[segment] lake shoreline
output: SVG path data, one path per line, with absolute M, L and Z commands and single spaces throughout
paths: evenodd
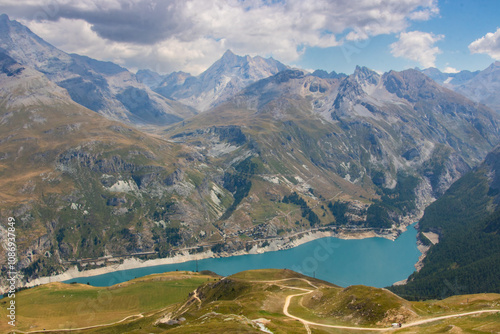
M 363 231 L 355 230 L 336 232 L 332 230 L 311 230 L 280 238 L 271 239 L 265 247 L 259 247 L 255 245 L 248 251 L 244 250 L 240 250 L 233 252 L 228 252 L 214 253 L 210 250 L 198 253 L 190 254 L 188 249 L 184 250 L 172 257 L 147 260 L 142 260 L 134 257 L 125 259 L 122 263 L 108 265 L 104 267 L 79 271 L 76 265 L 72 267 L 60 274 L 42 277 L 26 282 L 19 284 L 19 287 L 27 288 L 49 283 L 68 281 L 72 279 L 96 276 L 126 270 L 180 263 L 211 258 L 216 258 L 229 257 L 253 254 L 260 254 L 293 248 L 318 239 L 329 237 L 333 237 L 347 240 L 352 239 L 385 238 L 394 241 L 402 232 L 406 231 L 408 225 L 402 225 L 396 229 L 392 229 L 390 233 L 378 233 L 373 230 L 365 230 Z

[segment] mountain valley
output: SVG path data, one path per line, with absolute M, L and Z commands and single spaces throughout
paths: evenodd
M 451 290 L 441 295 L 442 279 L 453 280 L 471 267 L 467 293 L 500 292 L 497 270 L 484 275 L 485 267 L 498 268 L 498 249 L 487 245 L 497 245 L 498 223 L 498 145 L 500 141 L 500 117 L 497 98 L 478 95 L 481 85 L 497 82 L 497 62 L 481 73 L 460 73 L 452 77 L 430 70 L 391 71 L 381 74 L 359 65 L 351 75 L 296 69 L 269 58 L 234 55 L 230 50 L 198 77 L 180 71 L 164 75 L 146 69 L 133 74 L 121 66 L 62 51 L 50 45 L 20 23 L 0 15 L 0 216 L 15 218 L 18 238 L 19 271 L 24 284 L 33 279 L 63 272 L 75 266 L 82 270 L 116 264 L 133 257 L 144 260 L 202 253 L 218 256 L 288 247 L 299 237 L 312 231 L 327 232 L 336 236 L 361 230 L 393 239 L 409 224 L 419 220 L 419 242 L 430 247 L 421 270 L 410 277 L 406 286 L 390 288 L 407 299 L 438 298 L 457 294 Z M 468 247 L 477 257 L 454 259 L 440 256 L 467 239 L 480 247 Z M 305 297 L 307 314 L 322 318 L 324 309 Z M 193 319 L 218 311 L 197 309 L 186 304 Z M 332 284 L 322 283 L 323 294 L 342 295 Z M 1 257 L 2 287 L 6 286 L 7 260 Z M 425 233 L 438 234 L 440 242 L 431 247 Z M 409 304 L 383 289 L 384 297 L 405 305 Z M 262 287 L 285 298 L 281 286 Z M 227 282 L 237 291 L 254 288 Z M 239 298 L 239 294 L 225 291 L 220 296 Z M 483 284 L 471 284 L 481 277 L 489 277 Z M 229 313 L 236 306 L 217 305 Z M 475 212 L 462 211 L 474 203 Z M 1 244 L 7 244 L 6 233 L 2 233 Z M 379 316 L 374 323 L 391 321 Z

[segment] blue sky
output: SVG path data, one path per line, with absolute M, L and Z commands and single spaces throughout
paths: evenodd
M 441 40 L 435 43 L 441 53 L 436 55 L 435 67 L 443 71 L 448 67 L 454 68 L 458 70 L 482 70 L 496 60 L 487 54 L 470 53 L 469 44 L 491 32 L 495 32 L 500 26 L 500 1 L 493 0 L 461 1 L 438 1 L 439 15 L 426 21 L 414 22 L 406 30 L 411 31 L 418 31 L 431 33 L 444 36 Z M 378 71 L 399 70 L 416 67 L 425 68 L 422 64 L 402 57 L 393 57 L 389 45 L 396 42 L 398 38 L 398 34 L 387 34 L 373 37 L 359 44 L 351 43 L 344 47 L 318 48 L 309 48 L 299 61 L 294 62 L 298 67 L 307 68 L 320 68 L 329 71 L 352 73 L 356 65 L 363 65 Z
M 182 70 L 196 75 L 207 68 L 228 49 L 239 55 L 270 56 L 287 64 L 310 70 L 321 69 L 351 74 L 357 64 L 379 71 L 398 70 L 416 67 L 436 67 L 443 71 L 484 69 L 496 60 L 500 60 L 500 1 L 496 0 L 316 0 L 312 1 L 296 0 L 0 0 L 0 10 L 26 25 L 35 33 L 66 52 L 82 54 L 101 60 L 112 61 L 133 70 L 147 68 L 160 73 Z

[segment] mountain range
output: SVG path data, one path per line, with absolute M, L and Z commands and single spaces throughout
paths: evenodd
M 2 14 L 0 18 L 0 161 L 1 217 L 14 216 L 18 222 L 20 271 L 26 280 L 63 271 L 73 265 L 83 268 L 112 263 L 122 257 L 139 256 L 145 259 L 169 256 L 184 252 L 211 252 L 222 256 L 258 249 L 270 250 L 288 246 L 294 235 L 313 230 L 344 231 L 361 227 L 397 235 L 399 228 L 418 218 L 426 206 L 444 194 L 452 183 L 476 167 L 500 141 L 500 115 L 491 109 L 437 83 L 418 70 L 392 71 L 383 74 L 358 66 L 352 75 L 292 69 L 272 59 L 235 55 L 229 50 L 206 71 L 196 77 L 182 72 L 163 75 L 144 70 L 134 74 L 115 64 L 63 52 L 47 43 L 19 23 Z
M 457 73 L 443 73 L 435 68 L 429 68 L 421 71 L 440 84 L 465 96 L 472 100 L 483 104 L 500 113 L 500 98 L 497 93 L 500 88 L 500 62 L 496 61 L 487 68 L 481 71 L 470 72 L 465 70 Z
M 140 80 L 162 96 L 176 100 L 197 109 L 202 112 L 207 110 L 227 100 L 249 84 L 276 74 L 289 67 L 271 58 L 265 59 L 259 56 L 254 57 L 246 56 L 244 57 L 236 55 L 229 50 L 227 50 L 222 57 L 206 70 L 198 76 L 194 77 L 186 73 L 180 72 L 175 72 L 169 75 L 162 76 L 151 71 L 140 71 L 136 74 Z
M 155 93 L 139 82 L 134 74 L 114 63 L 98 61 L 87 57 L 74 54 L 68 54 L 56 48 L 43 40 L 17 21 L 12 21 L 3 13 L 0 17 L 0 50 L 24 66 L 28 66 L 42 73 L 53 82 L 66 90 L 74 101 L 89 109 L 99 113 L 109 118 L 135 124 L 154 124 L 159 125 L 170 124 L 196 114 L 195 110 L 184 105 Z

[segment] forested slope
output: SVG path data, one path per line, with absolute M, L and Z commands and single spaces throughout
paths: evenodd
M 412 299 L 442 298 L 452 295 L 500 291 L 500 211 L 498 207 L 500 190 L 500 148 L 498 147 L 487 156 L 483 164 L 454 183 L 442 197 L 427 208 L 423 217 L 419 224 L 420 232 L 430 232 L 438 233 L 440 237 L 439 243 L 431 247 L 424 261 L 424 266 L 421 271 L 410 275 L 407 285 L 391 287 L 391 290 L 404 297 Z M 430 242 L 420 233 L 419 236 L 423 243 Z

